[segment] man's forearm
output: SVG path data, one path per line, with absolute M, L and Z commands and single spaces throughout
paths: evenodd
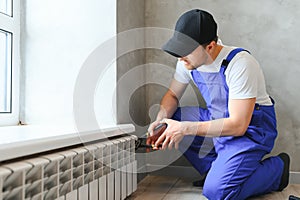
M 179 104 L 179 100 L 183 94 L 188 84 L 183 83 L 176 81 L 178 80 L 173 79 L 168 90 L 164 96 L 163 97 L 160 104 L 160 110 L 157 116 L 156 121 L 159 121 L 165 118 L 171 118 L 177 109 Z
M 198 122 L 183 122 L 185 126 L 182 127 L 185 127 L 183 131 L 187 135 L 194 135 L 210 137 L 231 136 L 242 136 L 245 132 L 241 123 L 237 122 L 236 122 L 230 118 L 223 118 L 215 120 Z
M 178 106 L 178 100 L 176 96 L 170 91 L 168 91 L 162 99 L 161 101 L 160 110 L 157 116 L 156 120 L 158 121 L 163 119 L 164 118 L 171 118 L 175 112 Z
M 212 137 L 225 136 L 240 136 L 244 135 L 250 123 L 256 100 L 256 98 L 251 98 L 247 99 L 229 99 L 229 112 L 230 114 L 228 118 L 224 118 L 215 120 L 198 122 L 187 122 L 186 127 L 187 127 L 185 131 L 188 134 L 195 134 L 201 136 L 208 136 Z

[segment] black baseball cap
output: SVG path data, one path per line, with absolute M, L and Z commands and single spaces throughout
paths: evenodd
M 176 57 L 183 57 L 188 55 L 194 51 L 198 46 L 208 43 L 215 39 L 217 36 L 217 25 L 212 15 L 206 11 L 198 9 L 195 9 L 188 11 L 181 15 L 177 22 L 176 21 L 175 31 L 171 39 L 167 43 L 163 45 L 162 50 Z

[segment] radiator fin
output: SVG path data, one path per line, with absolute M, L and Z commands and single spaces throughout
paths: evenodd
M 33 158 L 7 164 L 0 166 L 0 200 L 123 200 L 136 190 L 136 183 L 137 179 L 136 174 L 135 145 L 136 136 L 124 136 L 112 140 L 100 142 L 82 147 L 70 149 L 56 153 L 39 156 Z

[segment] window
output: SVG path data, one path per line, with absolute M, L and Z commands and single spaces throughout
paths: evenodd
M 20 0 L 0 0 L 0 126 L 7 125 L 17 125 L 19 118 L 19 62 L 20 58 L 19 54 L 20 38 Z
M 0 95 L 1 93 L 0 100 L 0 112 L 3 113 L 10 113 L 11 111 L 11 54 L 12 56 L 11 47 L 11 38 L 12 34 L 5 31 L 0 30 Z
M 0 12 L 9 16 L 12 16 L 12 0 L 0 0 Z
M 21 0 L 22 8 L 26 9 L 21 16 L 22 22 L 21 31 L 22 39 L 21 44 L 22 48 L 22 52 L 21 56 L 22 60 L 21 107 L 21 113 L 20 120 L 23 124 L 48 126 L 50 124 L 57 126 L 70 127 L 74 127 L 74 88 L 76 87 L 77 79 L 85 62 L 95 50 L 99 49 L 99 45 L 108 44 L 116 34 L 116 1 L 108 0 L 91 0 L 87 1 L 83 0 L 75 1 L 70 0 L 64 1 L 56 0 Z M 95 108 L 95 114 L 101 127 L 115 126 L 116 122 L 114 112 L 116 103 L 115 99 L 116 77 L 116 64 L 112 55 L 111 64 L 108 68 L 99 57 L 99 69 L 104 69 L 109 68 L 109 70 L 103 70 L 103 77 L 99 76 L 99 80 L 95 94 L 95 105 L 90 105 Z M 107 50 L 108 58 L 116 51 L 112 50 Z M 92 88 L 90 83 L 93 81 L 86 80 L 88 90 Z M 108 48 L 109 49 L 116 48 L 116 41 Z
M 106 0 L 102 1 L 92 0 L 87 3 L 83 0 L 77 1 L 57 1 L 49 0 L 35 1 L 13 0 L 0 0 L 0 31 L 1 38 L 0 59 L 0 126 L 17 125 L 19 121 L 25 124 L 43 125 L 56 123 L 65 125 L 74 124 L 73 99 L 73 93 L 77 78 L 83 64 L 93 51 L 116 35 L 116 1 Z M 115 125 L 114 98 L 116 72 L 112 70 L 109 74 L 109 87 L 97 86 L 97 98 L 103 99 L 100 88 L 108 93 L 107 101 L 96 107 L 97 111 L 97 119 L 105 126 Z M 22 61 L 20 74 L 20 48 Z M 115 61 L 110 68 L 115 70 Z M 85 15 L 77 15 L 83 11 Z M 109 20 L 103 16 L 110 16 Z M 22 39 L 20 43 L 20 32 Z M 112 44 L 116 45 L 116 41 Z M 21 79 L 20 85 L 19 75 Z

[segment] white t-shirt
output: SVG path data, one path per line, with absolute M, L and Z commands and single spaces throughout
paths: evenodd
M 230 62 L 225 72 L 226 80 L 229 90 L 229 99 L 243 99 L 252 98 L 256 97 L 256 103 L 263 105 L 273 105 L 266 91 L 265 81 L 264 76 L 259 64 L 253 56 L 246 51 L 242 51 L 234 56 L 234 57 Z M 212 64 L 208 65 L 203 65 L 197 68 L 198 71 L 205 72 L 219 72 L 222 62 L 235 47 L 224 46 L 215 60 Z M 182 61 L 177 61 L 176 71 L 173 78 L 182 83 L 188 83 L 193 80 L 191 74 L 191 70 L 186 69 Z

